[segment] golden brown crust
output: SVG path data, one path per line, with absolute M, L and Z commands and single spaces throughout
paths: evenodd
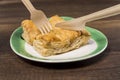
M 78 48 L 83 45 L 87 44 L 88 41 L 90 37 L 90 33 L 88 31 L 84 30 L 79 31 L 65 30 L 60 28 L 56 28 L 55 25 L 57 23 L 64 21 L 63 19 L 58 16 L 53 16 L 53 17 L 49 19 L 51 20 L 49 20 L 53 28 L 53 29 L 50 33 L 43 35 L 42 36 L 40 32 L 31 20 L 24 20 L 22 23 L 23 30 L 23 34 L 22 35 L 26 42 L 27 42 L 32 45 L 33 45 L 33 46 L 37 52 L 38 51 L 41 55 L 45 56 L 49 56 L 57 54 L 62 53 Z
M 33 41 L 34 41 L 37 35 L 40 35 L 40 32 L 37 28 L 33 23 L 31 20 L 24 20 L 21 25 L 22 25 L 23 29 L 23 33 L 22 36 L 25 40 L 27 42 L 32 45 L 33 45 Z

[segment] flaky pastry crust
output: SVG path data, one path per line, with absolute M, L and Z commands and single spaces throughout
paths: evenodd
M 31 20 L 24 20 L 22 23 L 23 30 L 23 34 L 22 35 L 25 41 L 34 47 L 35 50 L 43 56 L 49 56 L 58 54 L 70 51 L 84 45 L 88 43 L 88 41 L 90 38 L 90 33 L 86 30 L 85 29 L 78 31 L 66 30 L 56 27 L 55 26 L 56 22 L 57 23 L 65 21 L 60 17 L 58 16 L 54 16 L 50 18 L 49 21 L 51 24 L 53 28 L 54 29 L 47 34 L 43 35 L 41 35 L 41 33 Z

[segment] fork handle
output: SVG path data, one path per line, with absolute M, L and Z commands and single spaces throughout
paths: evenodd
M 21 0 L 26 7 L 29 11 L 31 13 L 35 10 L 36 10 L 30 1 L 31 0 Z
M 83 20 L 85 23 L 88 22 L 100 19 L 112 16 L 120 14 L 120 4 L 113 6 L 99 11 L 93 13 L 82 17 L 75 19 L 79 21 L 79 20 L 83 19 Z

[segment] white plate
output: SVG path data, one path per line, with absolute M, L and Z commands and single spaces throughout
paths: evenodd
M 33 47 L 26 43 L 21 37 L 22 31 L 23 33 L 22 27 L 20 27 L 18 28 L 13 32 L 11 37 L 10 40 L 10 44 L 13 51 L 18 55 L 26 59 L 39 62 L 54 63 L 68 62 L 79 61 L 94 57 L 95 56 L 99 54 L 104 51 L 107 46 L 108 42 L 108 41 L 105 35 L 101 32 L 95 29 L 88 27 L 85 28 L 91 33 L 91 38 L 88 44 L 79 48 L 80 49 L 73 50 L 69 52 L 62 54 L 52 56 L 48 57 L 44 57 L 42 56 L 33 49 Z M 62 17 L 66 20 L 70 20 L 72 18 L 68 17 Z

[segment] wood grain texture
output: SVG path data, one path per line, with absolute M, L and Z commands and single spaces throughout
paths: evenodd
M 21 25 L 21 21 L 25 19 L 29 19 L 29 13 L 22 3 L 18 0 L 0 0 L 0 80 L 120 80 L 120 37 L 120 15 L 92 22 L 88 23 L 87 25 L 97 29 L 101 31 L 107 36 L 109 43 L 109 44 L 106 50 L 101 54 L 93 58 L 87 60 L 70 63 L 53 64 L 49 64 L 33 62 L 21 58 L 14 53 L 11 49 L 9 43 L 10 36 L 15 29 Z M 46 14 L 49 17 L 54 15 L 57 14 L 61 16 L 66 16 L 77 17 L 85 15 L 114 5 L 120 3 L 120 0 L 73 0 L 31 0 L 36 8 L 38 9 L 42 9 Z

